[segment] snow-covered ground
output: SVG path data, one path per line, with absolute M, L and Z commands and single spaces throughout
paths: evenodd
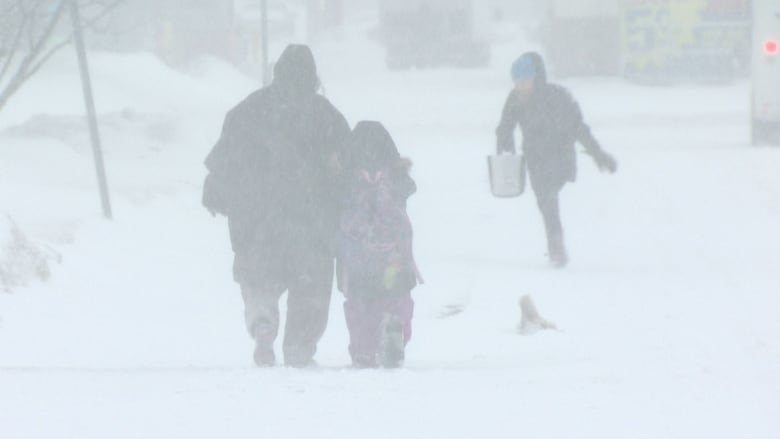
M 713 86 L 641 87 L 613 79 L 566 80 L 598 138 L 620 161 L 617 175 L 600 175 L 587 156 L 581 155 L 579 181 L 562 192 L 562 211 L 572 263 L 562 271 L 545 265 L 543 227 L 531 193 L 514 200 L 495 200 L 488 193 L 485 156 L 494 149 L 493 131 L 509 86 L 507 66 L 526 46 L 498 46 L 492 69 L 386 72 L 380 49 L 369 40 L 345 38 L 314 46 L 327 95 L 353 124 L 364 118 L 384 121 L 404 153 L 414 159 L 419 192 L 410 201 L 418 261 L 428 283 L 413 291 L 418 306 L 404 370 L 350 370 L 341 296 L 334 292 L 330 326 L 320 345 L 316 370 L 254 369 L 238 287 L 231 281 L 231 255 L 224 218 L 213 219 L 201 207 L 202 161 L 216 139 L 226 110 L 257 87 L 257 82 L 214 60 L 205 60 L 182 73 L 168 69 L 151 55 L 94 53 L 90 58 L 115 219 L 102 220 L 74 56 L 63 51 L 0 114 L 0 212 L 10 215 L 29 241 L 50 256 L 51 279 L 0 294 L 0 438 L 171 438 L 175 437 L 466 438 L 780 438 L 780 273 L 780 148 L 748 146 L 748 83 Z M 560 328 L 527 336 L 515 334 L 519 297 L 530 293 L 543 315 Z

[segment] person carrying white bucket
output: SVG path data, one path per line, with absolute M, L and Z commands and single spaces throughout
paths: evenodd
M 501 160 L 505 166 L 519 166 L 507 162 L 505 157 L 512 157 L 515 153 L 514 130 L 519 124 L 522 134 L 522 160 L 527 167 L 530 182 L 545 224 L 550 262 L 557 267 L 563 267 L 568 263 L 559 211 L 558 193 L 567 182 L 574 182 L 576 178 L 576 155 L 574 145 L 577 141 L 584 146 L 587 154 L 591 155 L 600 170 L 614 173 L 617 169 L 617 162 L 611 155 L 603 150 L 584 121 L 578 103 L 564 87 L 548 82 L 544 63 L 539 53 L 529 52 L 519 57 L 511 66 L 511 76 L 514 83 L 504 106 L 500 123 L 496 130 L 498 156 L 493 156 L 493 160 Z M 517 186 L 511 187 L 511 181 L 503 193 L 496 185 L 497 181 L 491 181 L 496 196 L 516 196 Z M 490 170 L 496 171 L 495 162 Z

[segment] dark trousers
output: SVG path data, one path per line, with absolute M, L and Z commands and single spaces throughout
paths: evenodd
M 326 329 L 333 281 L 333 257 L 328 255 L 317 256 L 311 253 L 297 260 L 290 260 L 283 264 L 273 263 L 274 270 L 268 270 L 252 282 L 240 284 L 245 306 L 245 318 L 248 331 L 255 341 L 259 349 L 273 350 L 273 344 L 278 334 L 279 324 L 279 300 L 284 291 L 288 292 L 286 321 L 283 344 L 284 362 L 289 365 L 306 365 L 312 362 L 318 343 Z
M 557 184 L 541 184 L 533 185 L 534 193 L 536 197 L 538 207 L 542 215 L 546 233 L 548 249 L 548 254 L 552 257 L 564 256 L 566 255 L 563 237 L 563 231 L 559 207 L 559 193 L 563 187 L 564 183 Z
M 381 326 L 384 319 L 389 315 L 397 317 L 403 325 L 404 344 L 409 342 L 412 332 L 411 322 L 413 315 L 414 303 L 409 292 L 402 294 L 397 294 L 375 297 L 348 298 L 344 304 L 345 317 L 350 336 L 349 352 L 354 362 L 360 364 L 373 365 L 380 348 L 382 335 Z

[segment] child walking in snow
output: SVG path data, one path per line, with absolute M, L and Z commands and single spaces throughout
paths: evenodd
M 337 252 L 337 286 L 346 298 L 344 308 L 346 321 L 350 336 L 349 351 L 354 367 L 399 367 L 403 364 L 405 347 L 411 336 L 411 323 L 414 305 L 410 292 L 420 280 L 412 253 L 412 227 L 406 212 L 406 201 L 417 189 L 409 173 L 410 162 L 401 157 L 390 135 L 380 122 L 362 121 L 353 130 L 343 158 L 346 178 L 346 191 L 339 232 Z

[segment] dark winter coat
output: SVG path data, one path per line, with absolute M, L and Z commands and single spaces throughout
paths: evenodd
M 232 247 L 236 255 L 234 270 L 237 282 L 251 281 L 253 267 L 266 265 L 277 259 L 274 253 L 283 248 L 291 261 L 311 253 L 333 255 L 333 240 L 338 224 L 339 207 L 342 197 L 342 181 L 337 155 L 350 133 L 349 127 L 344 117 L 327 99 L 317 94 L 318 82 L 314 60 L 306 46 L 289 46 L 276 64 L 273 84 L 250 95 L 226 114 L 221 137 L 205 161 L 209 173 L 204 186 L 203 203 L 209 210 L 228 216 Z
M 337 276 L 339 289 L 349 297 L 377 297 L 389 294 L 395 295 L 406 294 L 416 285 L 418 276 L 412 250 L 412 229 L 406 210 L 407 199 L 416 192 L 416 184 L 409 174 L 410 161 L 401 157 L 390 135 L 379 122 L 363 121 L 357 124 L 345 149 L 342 159 L 345 169 L 347 183 L 343 205 L 337 257 Z M 368 248 L 387 249 L 377 253 Z M 375 212 L 366 216 L 362 216 L 368 212 Z
M 506 151 L 515 152 L 514 131 L 516 126 L 520 126 L 523 138 L 522 151 L 525 157 L 531 182 L 535 190 L 560 187 L 566 182 L 573 182 L 576 178 L 576 157 L 574 145 L 578 141 L 584 146 L 587 152 L 595 156 L 601 154 L 601 148 L 583 119 L 578 103 L 564 87 L 548 82 L 542 57 L 533 53 L 533 59 L 536 65 L 536 74 L 533 92 L 525 100 L 513 89 L 508 96 L 503 110 L 500 124 L 496 130 L 498 152 Z

